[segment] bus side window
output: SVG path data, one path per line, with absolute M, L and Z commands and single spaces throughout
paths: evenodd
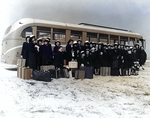
M 32 28 L 30 27 L 28 27 L 24 29 L 21 34 L 22 38 L 26 38 L 24 37 L 28 36 L 32 35 Z

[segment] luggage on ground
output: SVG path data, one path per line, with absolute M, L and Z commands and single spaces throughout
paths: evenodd
M 52 81 L 50 71 L 38 71 L 36 70 L 32 72 L 32 79 L 39 81 L 43 81 L 48 82 Z
M 22 70 L 22 79 L 31 79 L 32 73 L 33 70 L 30 68 L 23 67 Z
M 119 69 L 111 69 L 111 75 L 114 76 L 119 76 Z
M 106 67 L 102 67 L 103 71 L 102 69 L 102 76 L 106 76 Z
M 51 78 L 56 78 L 56 70 L 54 69 L 49 69 L 51 76 Z
M 17 76 L 18 78 L 22 78 L 22 67 L 17 67 Z
M 20 67 L 24 67 L 25 65 L 26 59 L 17 59 L 17 66 Z
M 55 67 L 54 65 L 42 65 L 40 68 L 40 70 L 45 71 L 49 71 L 51 68 L 51 70 L 56 68 Z
M 75 71 L 79 69 L 75 68 L 72 68 L 71 70 L 72 74 L 72 77 L 75 77 Z
M 103 71 L 103 67 L 100 67 L 100 75 L 102 75 Z
M 74 61 L 70 61 L 69 64 L 69 68 L 78 68 L 78 62 Z
M 83 70 L 76 70 L 75 73 L 75 79 L 85 79 L 85 71 Z
M 92 79 L 93 79 L 93 67 L 88 67 L 82 66 L 84 67 L 80 67 L 80 70 L 84 70 L 85 72 L 85 78 Z

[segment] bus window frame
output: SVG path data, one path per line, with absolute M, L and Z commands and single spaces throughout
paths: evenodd
M 26 38 L 26 34 L 25 33 L 28 31 L 24 31 L 28 28 L 31 28 L 32 31 L 31 31 L 33 35 L 33 29 L 30 25 L 29 27 L 24 28 L 21 33 L 21 37 L 24 38 Z M 25 34 L 23 34 L 23 33 L 24 33 Z

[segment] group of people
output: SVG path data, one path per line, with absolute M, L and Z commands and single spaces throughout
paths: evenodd
M 101 67 L 110 67 L 113 69 L 117 69 L 119 72 L 119 69 L 124 70 L 124 69 L 129 72 L 133 65 L 134 67 L 134 62 L 139 62 L 140 66 L 144 65 L 144 64 L 146 60 L 146 53 L 143 47 L 144 46 L 139 46 L 138 42 L 134 47 L 130 47 L 129 45 L 123 45 L 115 43 L 114 45 L 105 44 L 101 43 L 102 42 L 97 43 L 86 41 L 85 42 L 83 46 L 82 44 L 82 40 L 78 39 L 77 41 L 73 41 L 71 38 L 67 43 L 65 51 L 63 51 L 63 47 L 61 45 L 60 41 L 56 40 L 54 48 L 51 46 L 49 37 L 43 40 L 44 39 L 38 39 L 36 40 L 35 36 L 31 35 L 26 37 L 26 42 L 23 43 L 22 51 L 22 55 L 25 60 L 26 58 L 26 66 L 28 66 L 34 70 L 39 70 L 41 65 L 55 65 L 56 67 L 63 68 L 64 62 L 65 59 L 66 61 L 66 65 L 68 65 L 69 61 L 74 60 L 78 62 L 78 67 L 80 67 L 82 63 L 85 66 L 89 67 L 93 67 L 94 69 L 98 69 Z

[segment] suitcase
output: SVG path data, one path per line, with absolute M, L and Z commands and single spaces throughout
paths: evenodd
M 52 81 L 50 73 L 50 71 L 38 71 L 36 70 L 32 72 L 32 79 L 39 81 L 43 81 L 48 82 Z
M 20 67 L 24 67 L 25 65 L 26 59 L 17 59 L 17 66 Z
M 65 74 L 63 69 L 58 69 L 59 74 L 59 78 L 65 78 Z
M 56 77 L 54 78 L 59 79 L 60 77 L 60 70 L 58 69 L 56 69 L 55 72 Z
M 102 76 L 103 71 L 103 67 L 100 67 L 100 75 Z
M 84 67 L 80 67 L 80 70 L 84 70 L 85 72 L 85 78 L 92 79 L 93 79 L 93 67 L 88 67 L 82 66 Z
M 63 70 L 65 77 L 65 78 L 69 78 L 69 73 L 67 69 L 65 67 Z
M 112 75 L 111 74 L 111 67 L 108 67 L 108 76 Z
M 78 76 L 79 70 L 76 70 L 75 73 L 75 77 L 74 75 L 75 79 L 78 79 Z
M 85 71 L 83 70 L 76 70 L 75 73 L 75 79 L 85 79 Z
M 40 70 L 45 71 L 49 71 L 51 68 L 51 70 L 56 68 L 55 67 L 54 65 L 44 65 L 40 67 Z
M 95 75 L 100 75 L 100 69 L 95 69 L 94 73 L 95 71 Z
M 117 69 L 111 69 L 111 75 L 114 76 L 119 76 L 119 70 Z
M 79 69 L 75 68 L 72 68 L 71 70 L 72 74 L 72 77 L 75 77 L 75 71 Z
M 18 78 L 22 78 L 22 67 L 17 67 L 17 76 Z
M 69 68 L 78 68 L 78 62 L 74 61 L 70 61 L 69 64 Z
M 22 70 L 22 79 L 31 79 L 32 73 L 32 69 L 30 68 L 23 67 Z
M 109 71 L 108 67 L 105 67 L 105 76 L 108 76 Z
M 106 67 L 102 67 L 102 76 L 106 76 Z
M 57 70 L 53 69 L 48 70 L 50 71 L 51 77 L 52 78 L 56 78 L 56 71 Z
M 81 79 L 85 79 L 85 71 L 81 70 L 79 70 L 78 74 L 78 78 Z

